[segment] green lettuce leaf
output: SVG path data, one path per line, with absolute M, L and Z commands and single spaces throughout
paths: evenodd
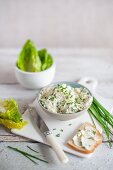
M 42 49 L 38 51 L 38 54 L 40 58 L 41 62 L 41 69 L 42 71 L 48 69 L 50 66 L 51 68 L 51 66 L 53 63 L 53 59 L 51 55 L 47 52 L 47 49 Z
M 10 129 L 20 129 L 24 127 L 26 124 L 27 126 L 27 121 L 24 121 L 16 123 L 14 121 L 6 119 L 1 119 L 0 117 L 0 124 L 1 124 Z
M 24 71 L 33 72 L 37 72 L 41 71 L 41 62 L 37 52 L 37 49 L 34 44 L 31 40 L 27 40 L 27 41 L 23 47 L 20 53 L 17 63 L 18 68 Z
M 8 100 L 0 100 L 0 124 L 2 124 L 7 127 L 10 128 L 15 128 L 19 129 L 23 127 L 23 126 L 27 124 L 27 122 L 26 121 L 22 121 L 22 117 L 20 112 L 19 111 L 17 102 L 12 98 Z

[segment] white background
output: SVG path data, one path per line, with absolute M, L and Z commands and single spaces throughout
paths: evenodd
M 16 48 L 21 47 L 28 38 L 30 38 L 36 42 L 37 46 L 44 47 L 77 47 L 75 48 L 82 47 L 90 47 L 113 48 L 113 0 L 0 0 L 0 48 Z

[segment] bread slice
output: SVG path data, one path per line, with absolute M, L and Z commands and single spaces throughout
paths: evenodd
M 100 132 L 90 123 L 87 122 L 83 124 L 82 125 L 78 130 L 75 135 L 72 139 L 68 140 L 67 144 L 73 149 L 82 153 L 87 154 L 94 152 L 97 147 L 102 143 L 102 134 L 100 134 Z M 95 140 L 93 141 L 93 138 L 90 137 L 91 133 L 88 134 L 86 132 L 88 132 L 91 131 L 94 136 L 93 136 Z M 84 146 L 82 145 L 84 141 L 80 139 L 84 139 L 86 143 L 86 146 L 84 144 Z M 92 145 L 88 143 L 87 145 L 87 140 L 88 142 L 91 141 L 89 142 L 94 141 L 93 142 Z M 82 134 L 81 135 L 81 131 L 82 129 L 82 133 L 84 133 L 84 132 L 87 134 Z M 75 139 L 77 140 L 75 141 L 79 143 L 76 143 L 74 142 L 74 138 Z M 86 147 L 88 145 L 89 148 Z M 79 144 L 80 141 L 80 145 L 77 145 Z M 89 131 L 87 131 L 88 129 Z

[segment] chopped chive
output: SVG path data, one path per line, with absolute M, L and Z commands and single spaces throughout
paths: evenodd
M 57 136 L 55 137 L 60 137 L 60 133 L 55 135 Z
M 53 130 L 56 130 L 56 128 L 53 128 Z
M 63 132 L 63 129 L 60 129 L 61 132 Z
M 68 124 L 70 126 L 73 124 L 70 124 L 72 123 Z

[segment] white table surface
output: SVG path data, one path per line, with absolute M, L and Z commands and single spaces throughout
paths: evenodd
M 38 169 L 45 170 L 79 170 L 83 169 L 88 170 L 111 170 L 113 166 L 113 148 L 109 149 L 107 144 L 103 143 L 101 146 L 90 159 L 85 159 L 74 156 L 67 154 L 70 160 L 68 164 L 64 165 L 61 165 L 53 151 L 49 147 L 39 143 L 35 143 L 22 138 L 17 137 L 11 134 L 10 131 L 0 126 L 0 170 L 33 170 Z M 110 98 L 113 98 L 113 51 L 105 49 L 49 49 L 55 59 L 57 66 L 56 74 L 54 81 L 60 81 L 64 80 L 73 81 L 77 80 L 81 77 L 88 76 L 92 76 L 98 79 L 99 83 L 97 90 L 97 92 L 103 96 Z M 0 52 L 0 98 L 4 98 L 13 97 L 19 101 L 19 105 L 21 106 L 22 112 L 26 109 L 26 104 L 31 102 L 36 96 L 37 90 L 27 90 L 22 87 L 18 84 L 14 75 L 14 69 L 13 65 L 17 58 L 19 50 L 13 49 L 1 49 Z M 35 165 L 27 159 L 21 155 L 7 148 L 8 145 L 26 150 L 27 145 L 31 146 L 35 149 L 39 150 L 41 154 L 45 155 L 50 164 L 44 164 L 43 162 L 39 162 L 39 165 Z

